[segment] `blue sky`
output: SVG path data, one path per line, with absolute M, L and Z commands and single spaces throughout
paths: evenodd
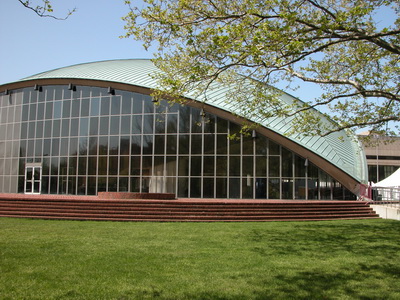
M 0 84 L 11 82 L 35 74 L 45 71 L 75 64 L 101 60 L 131 58 L 151 58 L 151 53 L 145 51 L 139 42 L 128 39 L 122 39 L 118 37 L 124 34 L 124 22 L 120 18 L 128 13 L 129 9 L 122 0 L 107 0 L 103 1 L 95 0 L 52 0 L 56 15 L 63 16 L 71 9 L 76 7 L 77 11 L 65 21 L 58 21 L 51 18 L 41 18 L 21 5 L 17 0 L 0 0 Z

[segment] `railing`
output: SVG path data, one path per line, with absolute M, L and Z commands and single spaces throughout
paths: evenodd
M 371 189 L 372 203 L 374 204 L 378 204 L 393 207 L 400 207 L 400 188 L 390 187 L 372 187 Z

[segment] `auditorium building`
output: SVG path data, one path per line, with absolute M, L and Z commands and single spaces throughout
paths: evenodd
M 0 85 L 0 193 L 91 195 L 96 195 L 101 192 L 173 193 L 180 198 L 268 199 L 347 200 L 356 199 L 360 192 L 360 186 L 368 180 L 366 159 L 361 145 L 353 134 L 345 131 L 334 133 L 324 137 L 314 137 L 288 134 L 294 121 L 280 117 L 246 121 L 259 123 L 258 127 L 247 135 L 239 134 L 241 124 L 244 120 L 239 114 L 238 105 L 230 100 L 226 89 L 214 90 L 206 102 L 184 95 L 187 104 L 170 104 L 164 100 L 157 102 L 152 101 L 151 92 L 157 88 L 157 82 L 151 75 L 158 71 L 150 60 L 132 60 L 105 61 L 81 64 L 57 69 L 31 76 L 15 82 Z M 300 101 L 287 94 L 283 93 L 279 100 L 285 103 Z M 331 122 L 323 116 L 321 122 Z M 235 134 L 237 138 L 228 138 Z

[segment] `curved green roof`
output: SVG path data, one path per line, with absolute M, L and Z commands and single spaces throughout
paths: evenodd
M 295 135 L 289 135 L 293 120 L 289 118 L 274 117 L 266 119 L 257 119 L 249 120 L 256 122 L 269 129 L 285 137 L 306 148 L 325 159 L 345 172 L 360 182 L 367 182 L 367 165 L 363 149 L 356 137 L 352 134 L 345 131 L 336 132 L 324 137 L 315 136 L 311 137 L 299 134 Z M 41 73 L 22 79 L 21 81 L 58 78 L 67 79 L 85 79 L 121 83 L 153 89 L 157 88 L 157 82 L 149 75 L 159 71 L 150 60 L 144 59 L 128 59 L 126 60 L 116 60 L 104 61 L 80 64 L 61 68 Z M 232 113 L 240 114 L 239 107 L 230 101 L 228 101 L 228 92 L 226 88 L 219 88 L 212 91 L 208 96 L 207 104 Z M 285 93 L 279 99 L 287 103 L 299 100 Z M 189 95 L 182 95 L 188 98 L 201 101 L 201 99 L 194 99 Z M 325 117 L 322 122 L 330 122 Z

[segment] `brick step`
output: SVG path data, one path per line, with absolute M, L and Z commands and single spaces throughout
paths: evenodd
M 167 215 L 163 214 L 154 214 L 150 215 L 136 214 L 118 215 L 110 213 L 94 215 L 92 214 L 86 214 L 66 213 L 64 212 L 47 214 L 43 212 L 20 212 L 12 214 L 5 214 L 0 211 L 0 216 L 7 217 L 22 217 L 53 218 L 58 218 L 76 220 L 96 219 L 99 220 L 150 220 L 154 221 L 161 220 L 192 221 L 219 221 L 232 220 L 230 221 L 238 220 L 243 221 L 256 220 L 260 221 L 269 220 L 273 220 L 288 219 L 292 220 L 301 219 L 315 219 L 322 220 L 326 219 L 355 218 L 361 218 L 360 214 L 351 214 L 347 215 L 339 214 L 315 214 L 311 215 L 307 214 L 295 215 L 291 214 L 263 215 L 245 215 L 241 216 L 235 215 L 189 215 L 171 214 Z M 363 217 L 372 218 L 377 216 L 373 215 L 368 215 Z
M 52 214 L 50 213 L 59 214 L 67 213 L 100 215 L 104 214 L 127 215 L 135 214 L 146 215 L 192 215 L 212 215 L 216 216 L 233 215 L 242 216 L 273 215 L 299 215 L 310 214 L 314 215 L 321 214 L 338 214 L 347 215 L 351 214 L 366 215 L 374 214 L 373 209 L 355 210 L 345 210 L 333 211 L 311 210 L 299 211 L 283 210 L 279 211 L 275 210 L 274 211 L 268 210 L 252 210 L 242 211 L 222 210 L 218 211 L 198 210 L 193 211 L 191 210 L 131 210 L 132 209 L 124 210 L 115 210 L 111 209 L 107 210 L 100 210 L 95 208 L 91 209 L 68 209 L 68 210 L 57 208 L 23 208 L 25 209 L 10 207 L 0 207 L 0 213 L 7 214 L 13 213 L 14 214 L 18 214 L 19 212 L 37 214 Z
M 262 204 L 256 203 L 241 204 L 225 203 L 206 203 L 196 204 L 178 203 L 174 204 L 168 203 L 128 202 L 98 201 L 83 201 L 79 202 L 75 201 L 71 202 L 49 201 L 51 202 L 43 201 L 5 201 L 0 200 L 0 206 L 9 204 L 15 206 L 21 205 L 38 206 L 82 206 L 93 207 L 91 206 L 102 207 L 119 207 L 123 208 L 130 207 L 140 208 L 144 207 L 161 208 L 198 208 L 200 209 L 205 207 L 209 208 L 238 209 L 253 209 L 257 208 L 262 209 L 294 209 L 298 208 L 300 209 L 309 208 L 324 209 L 322 208 L 330 209 L 359 208 L 370 207 L 363 203 L 345 204 L 347 205 L 339 204 L 297 204 L 293 203 L 289 204 L 271 203 Z
M 16 195 L 7 200 L 5 196 L 0 196 L 0 216 L 7 217 L 17 217 L 51 219 L 82 220 L 137 221 L 193 221 L 197 222 L 232 221 L 318 220 L 379 218 L 378 216 L 366 202 L 354 201 L 301 201 L 297 202 L 291 201 L 267 201 L 263 202 L 257 201 L 237 201 L 233 200 L 225 201 L 214 200 L 210 201 L 195 201 L 154 200 L 100 199 L 93 197 L 56 197 L 49 195 L 42 197 L 23 197 L 23 195 Z
M 23 209 L 28 208 L 49 208 L 72 209 L 94 209 L 92 208 L 108 210 L 110 209 L 121 210 L 187 210 L 194 211 L 198 210 L 217 211 L 239 211 L 266 210 L 275 210 L 280 211 L 284 210 L 297 211 L 320 210 L 332 211 L 349 210 L 357 209 L 358 210 L 370 210 L 370 206 L 333 206 L 329 207 L 309 205 L 295 206 L 289 206 L 287 205 L 280 207 L 274 205 L 268 206 L 256 206 L 250 205 L 244 206 L 228 206 L 230 205 L 213 206 L 205 204 L 201 205 L 176 205 L 172 206 L 168 205 L 135 205 L 137 204 L 129 205 L 115 205 L 111 203 L 105 204 L 90 204 L 84 203 L 80 204 L 76 203 L 37 203 L 27 202 L 23 203 L 19 202 L 9 202 L 5 203 L 4 200 L 0 205 L 2 208 L 10 207 Z

